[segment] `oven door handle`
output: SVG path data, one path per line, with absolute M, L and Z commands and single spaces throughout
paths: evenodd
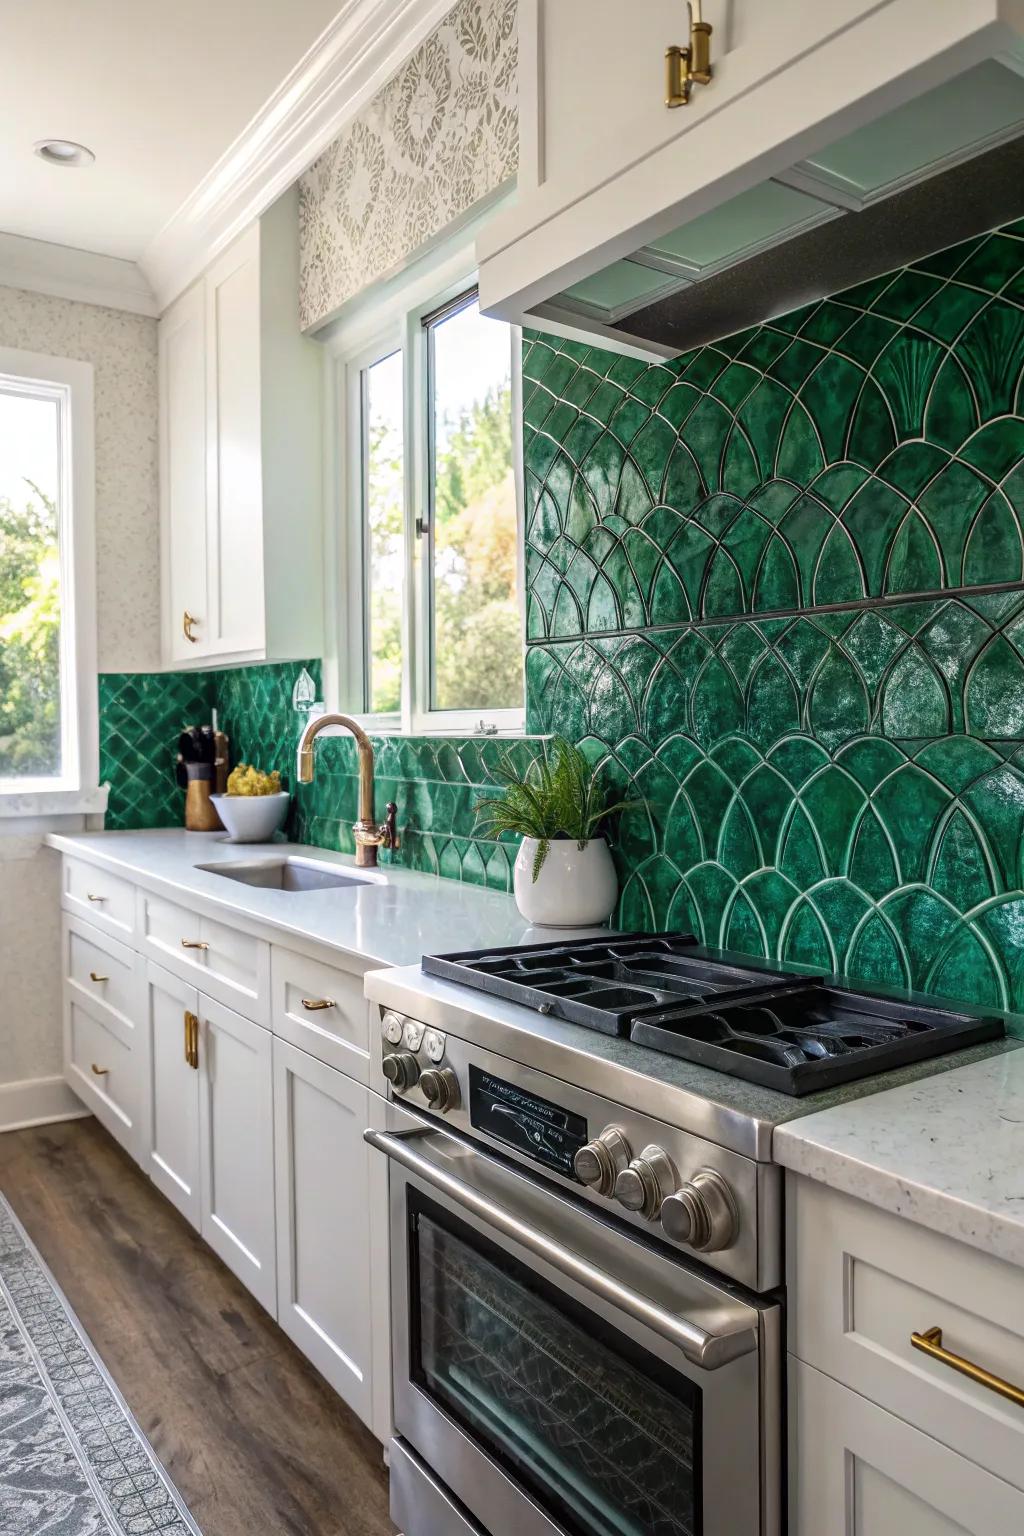
M 395 1135 L 368 1128 L 363 1134 L 366 1142 L 458 1204 L 571 1279 L 678 1347 L 690 1363 L 707 1371 L 720 1368 L 758 1348 L 758 1325 L 745 1323 L 727 1332 L 711 1333 L 695 1323 L 670 1312 L 593 1265 L 542 1232 L 526 1224 L 418 1152 L 411 1143 L 431 1132 L 425 1129 Z

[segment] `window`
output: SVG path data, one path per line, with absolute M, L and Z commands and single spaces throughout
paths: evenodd
M 81 792 L 95 790 L 97 779 L 96 675 L 92 519 L 92 366 L 0 347 L 0 797 L 19 796 L 18 810 L 72 808 L 55 802 L 27 805 L 23 796 L 77 795 L 76 810 L 100 808 L 82 800 Z
M 369 717 L 376 728 L 418 730 L 522 729 L 523 717 L 523 647 L 516 417 L 519 335 L 512 327 L 481 315 L 476 290 L 464 281 L 422 300 L 408 290 L 375 340 L 341 360 L 340 379 L 346 395 L 342 490 L 346 574 L 339 595 L 339 693 L 343 707 Z

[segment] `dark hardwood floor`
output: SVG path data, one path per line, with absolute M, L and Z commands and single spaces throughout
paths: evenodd
M 33 1238 L 157 1453 L 206 1536 L 391 1536 L 386 1479 L 380 1444 L 347 1409 L 264 1311 L 97 1123 L 90 1119 L 0 1135 L 0 1188 Z

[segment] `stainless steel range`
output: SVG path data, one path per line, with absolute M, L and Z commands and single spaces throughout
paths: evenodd
M 394 1438 L 391 1457 L 392 1515 L 405 1536 L 779 1536 L 782 1526 L 784 1302 L 781 1173 L 770 1161 L 773 1125 L 818 1102 L 786 1096 L 807 1091 L 799 1068 L 849 1064 L 850 1055 L 892 1066 L 894 1044 L 943 1050 L 1002 1033 L 1002 1022 L 865 998 L 705 952 L 686 936 L 605 936 L 568 945 L 425 958 L 422 968 L 370 973 L 366 994 L 380 1006 L 380 1057 L 392 1103 L 387 1126 L 366 1131 L 366 1139 L 390 1160 Z M 783 1093 L 709 1068 L 688 1042 L 733 1049 L 741 1067 L 777 1067 L 799 1083 Z M 768 1040 L 779 1054 L 770 1057 L 741 1043 Z

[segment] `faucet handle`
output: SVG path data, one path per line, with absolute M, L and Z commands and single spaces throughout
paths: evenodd
M 400 846 L 397 830 L 397 804 L 392 801 L 387 802 L 385 819 L 381 827 L 382 839 L 383 844 L 392 852 L 399 850 Z

